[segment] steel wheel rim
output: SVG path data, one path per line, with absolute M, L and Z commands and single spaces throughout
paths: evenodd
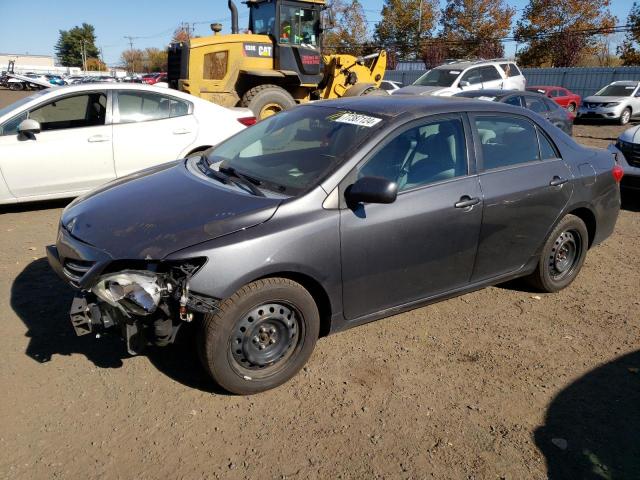
M 256 306 L 243 315 L 235 324 L 230 340 L 229 349 L 229 360 L 234 370 L 242 377 L 251 379 L 268 377 L 282 370 L 288 361 L 300 348 L 304 334 L 304 324 L 301 313 L 293 306 L 284 302 L 277 301 Z
M 274 115 L 283 111 L 283 109 L 279 104 L 275 103 L 267 103 L 261 110 L 260 115 L 260 119 L 264 119 Z
M 551 278 L 555 281 L 560 281 L 572 275 L 579 260 L 581 254 L 582 244 L 581 238 L 578 232 L 574 231 L 563 231 L 557 238 L 551 251 L 548 259 Z

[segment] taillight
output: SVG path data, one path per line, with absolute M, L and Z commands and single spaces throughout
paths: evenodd
M 624 171 L 620 165 L 615 165 L 612 170 L 612 174 L 614 178 L 614 180 L 618 183 L 621 181 L 624 175 Z
M 252 117 L 242 117 L 237 119 L 240 123 L 248 127 L 253 125 L 256 124 L 257 120 L 256 117 L 250 116 Z

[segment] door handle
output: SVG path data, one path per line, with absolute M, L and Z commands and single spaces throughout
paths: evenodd
M 480 201 L 479 197 L 474 197 L 472 198 L 466 195 L 461 197 L 459 201 L 454 204 L 455 208 L 464 208 L 471 207 L 479 203 Z
M 552 180 L 550 181 L 549 185 L 552 186 L 557 187 L 555 186 L 560 186 L 568 182 L 568 180 L 560 177 L 558 176 L 554 176 Z
M 95 135 L 88 138 L 88 142 L 94 143 L 101 142 L 105 142 L 110 141 L 110 137 L 109 136 L 101 135 Z
M 176 135 L 181 135 L 191 133 L 191 130 L 190 130 L 186 128 L 181 128 L 173 131 L 173 134 Z

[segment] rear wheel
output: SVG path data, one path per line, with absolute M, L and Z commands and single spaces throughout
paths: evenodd
M 587 229 L 584 223 L 579 217 L 569 214 L 563 218 L 550 234 L 544 246 L 535 272 L 526 279 L 536 288 L 544 292 L 556 292 L 566 287 L 576 278 L 584 263 L 589 242 Z
M 629 108 L 625 108 L 622 113 L 619 119 L 619 124 L 621 125 L 625 125 L 629 123 L 631 116 L 631 111 Z
M 291 94 L 284 89 L 275 85 L 267 84 L 265 85 L 260 85 L 249 90 L 245 93 L 241 101 L 241 106 L 250 108 L 253 112 L 257 119 L 261 120 L 293 107 L 297 104 Z
M 9 85 L 9 89 L 15 91 L 19 91 L 24 89 L 24 85 L 22 83 L 18 82 L 10 82 Z
M 273 388 L 292 378 L 306 362 L 312 353 L 319 334 L 320 319 L 317 307 L 313 298 L 301 285 L 291 280 L 282 278 L 269 278 L 250 283 L 222 303 L 216 313 L 204 316 L 198 342 L 201 361 L 213 380 L 224 389 L 237 394 L 252 394 Z
M 571 113 L 574 113 L 576 110 L 576 105 L 575 103 L 571 103 L 567 106 L 567 110 Z

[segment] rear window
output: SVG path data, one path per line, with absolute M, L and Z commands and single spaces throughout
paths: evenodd
M 519 69 L 516 64 L 509 62 L 505 63 L 501 63 L 500 66 L 503 70 L 505 73 L 507 77 L 519 76 L 521 73 Z

